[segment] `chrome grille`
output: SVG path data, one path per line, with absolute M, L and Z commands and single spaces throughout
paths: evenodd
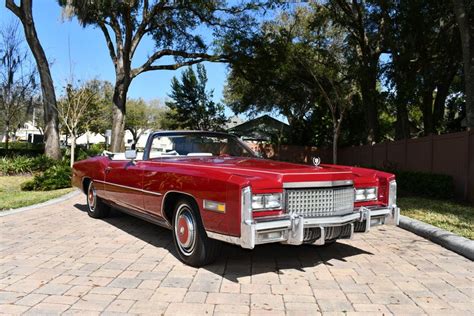
M 302 215 L 305 217 L 321 217 L 345 215 L 353 212 L 354 204 L 354 190 L 352 186 L 348 186 L 344 187 L 322 188 L 296 189 L 286 189 L 286 208 L 288 213 L 293 214 Z

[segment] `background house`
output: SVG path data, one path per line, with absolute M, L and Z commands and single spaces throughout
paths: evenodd
M 259 145 L 270 143 L 280 144 L 284 137 L 289 131 L 289 125 L 268 115 L 264 115 L 259 117 L 237 125 L 227 129 L 228 132 L 240 137 L 255 151 L 259 152 Z

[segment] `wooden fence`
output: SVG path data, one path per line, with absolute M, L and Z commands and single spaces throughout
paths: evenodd
M 372 166 L 377 168 L 392 167 L 401 170 L 427 172 L 450 175 L 454 178 L 455 193 L 458 198 L 474 202 L 474 131 L 439 135 L 433 135 L 419 138 L 360 146 L 348 147 L 339 149 L 338 158 L 338 163 L 345 165 Z M 301 163 L 311 163 L 312 157 L 317 156 L 321 157 L 323 163 L 332 163 L 332 154 L 331 149 L 311 147 L 291 146 L 287 145 L 275 146 L 266 145 L 261 148 L 264 155 L 270 158 Z

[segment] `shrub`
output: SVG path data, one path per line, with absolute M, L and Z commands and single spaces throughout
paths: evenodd
M 0 158 L 0 174 L 5 175 L 13 175 L 31 173 L 40 171 L 44 171 L 51 167 L 55 162 L 51 159 L 44 155 L 41 155 L 36 157 L 21 156 L 9 157 L 4 157 Z
M 421 172 L 409 171 L 394 171 L 397 181 L 397 185 L 401 193 L 431 197 L 445 199 L 449 199 L 454 197 L 454 185 L 453 178 L 448 175 Z
M 23 142 L 10 142 L 8 150 L 4 149 L 5 145 L 4 143 L 0 143 L 0 157 L 5 157 L 26 156 L 33 157 L 44 154 L 44 144 L 34 144 Z
M 430 197 L 441 199 L 450 199 L 454 197 L 454 181 L 452 177 L 448 175 L 416 171 L 409 171 L 397 170 L 395 165 L 388 165 L 383 168 L 372 166 L 363 166 L 366 168 L 375 169 L 395 174 L 396 178 L 399 195 L 410 195 Z
M 33 179 L 22 184 L 21 187 L 22 190 L 29 191 L 35 190 L 36 191 L 45 191 L 71 187 L 71 169 L 68 165 L 62 164 L 58 164 L 51 167 L 42 173 L 35 175 Z

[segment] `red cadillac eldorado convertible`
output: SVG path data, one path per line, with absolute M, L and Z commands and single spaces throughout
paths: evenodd
M 201 266 L 212 262 L 219 252 L 222 240 L 252 250 L 256 245 L 276 242 L 293 245 L 309 244 L 320 245 L 332 243 L 338 239 L 351 238 L 355 233 L 368 232 L 372 226 L 388 223 L 398 224 L 399 210 L 396 205 L 396 182 L 393 174 L 366 169 L 334 165 L 319 165 L 317 158 L 313 166 L 274 161 L 260 158 L 237 137 L 226 133 L 181 131 L 155 132 L 150 135 L 143 153 L 132 150 L 121 153 L 109 153 L 74 163 L 72 183 L 87 195 L 88 214 L 94 218 L 102 218 L 108 215 L 110 206 L 172 230 L 174 243 L 180 260 L 192 266 Z

